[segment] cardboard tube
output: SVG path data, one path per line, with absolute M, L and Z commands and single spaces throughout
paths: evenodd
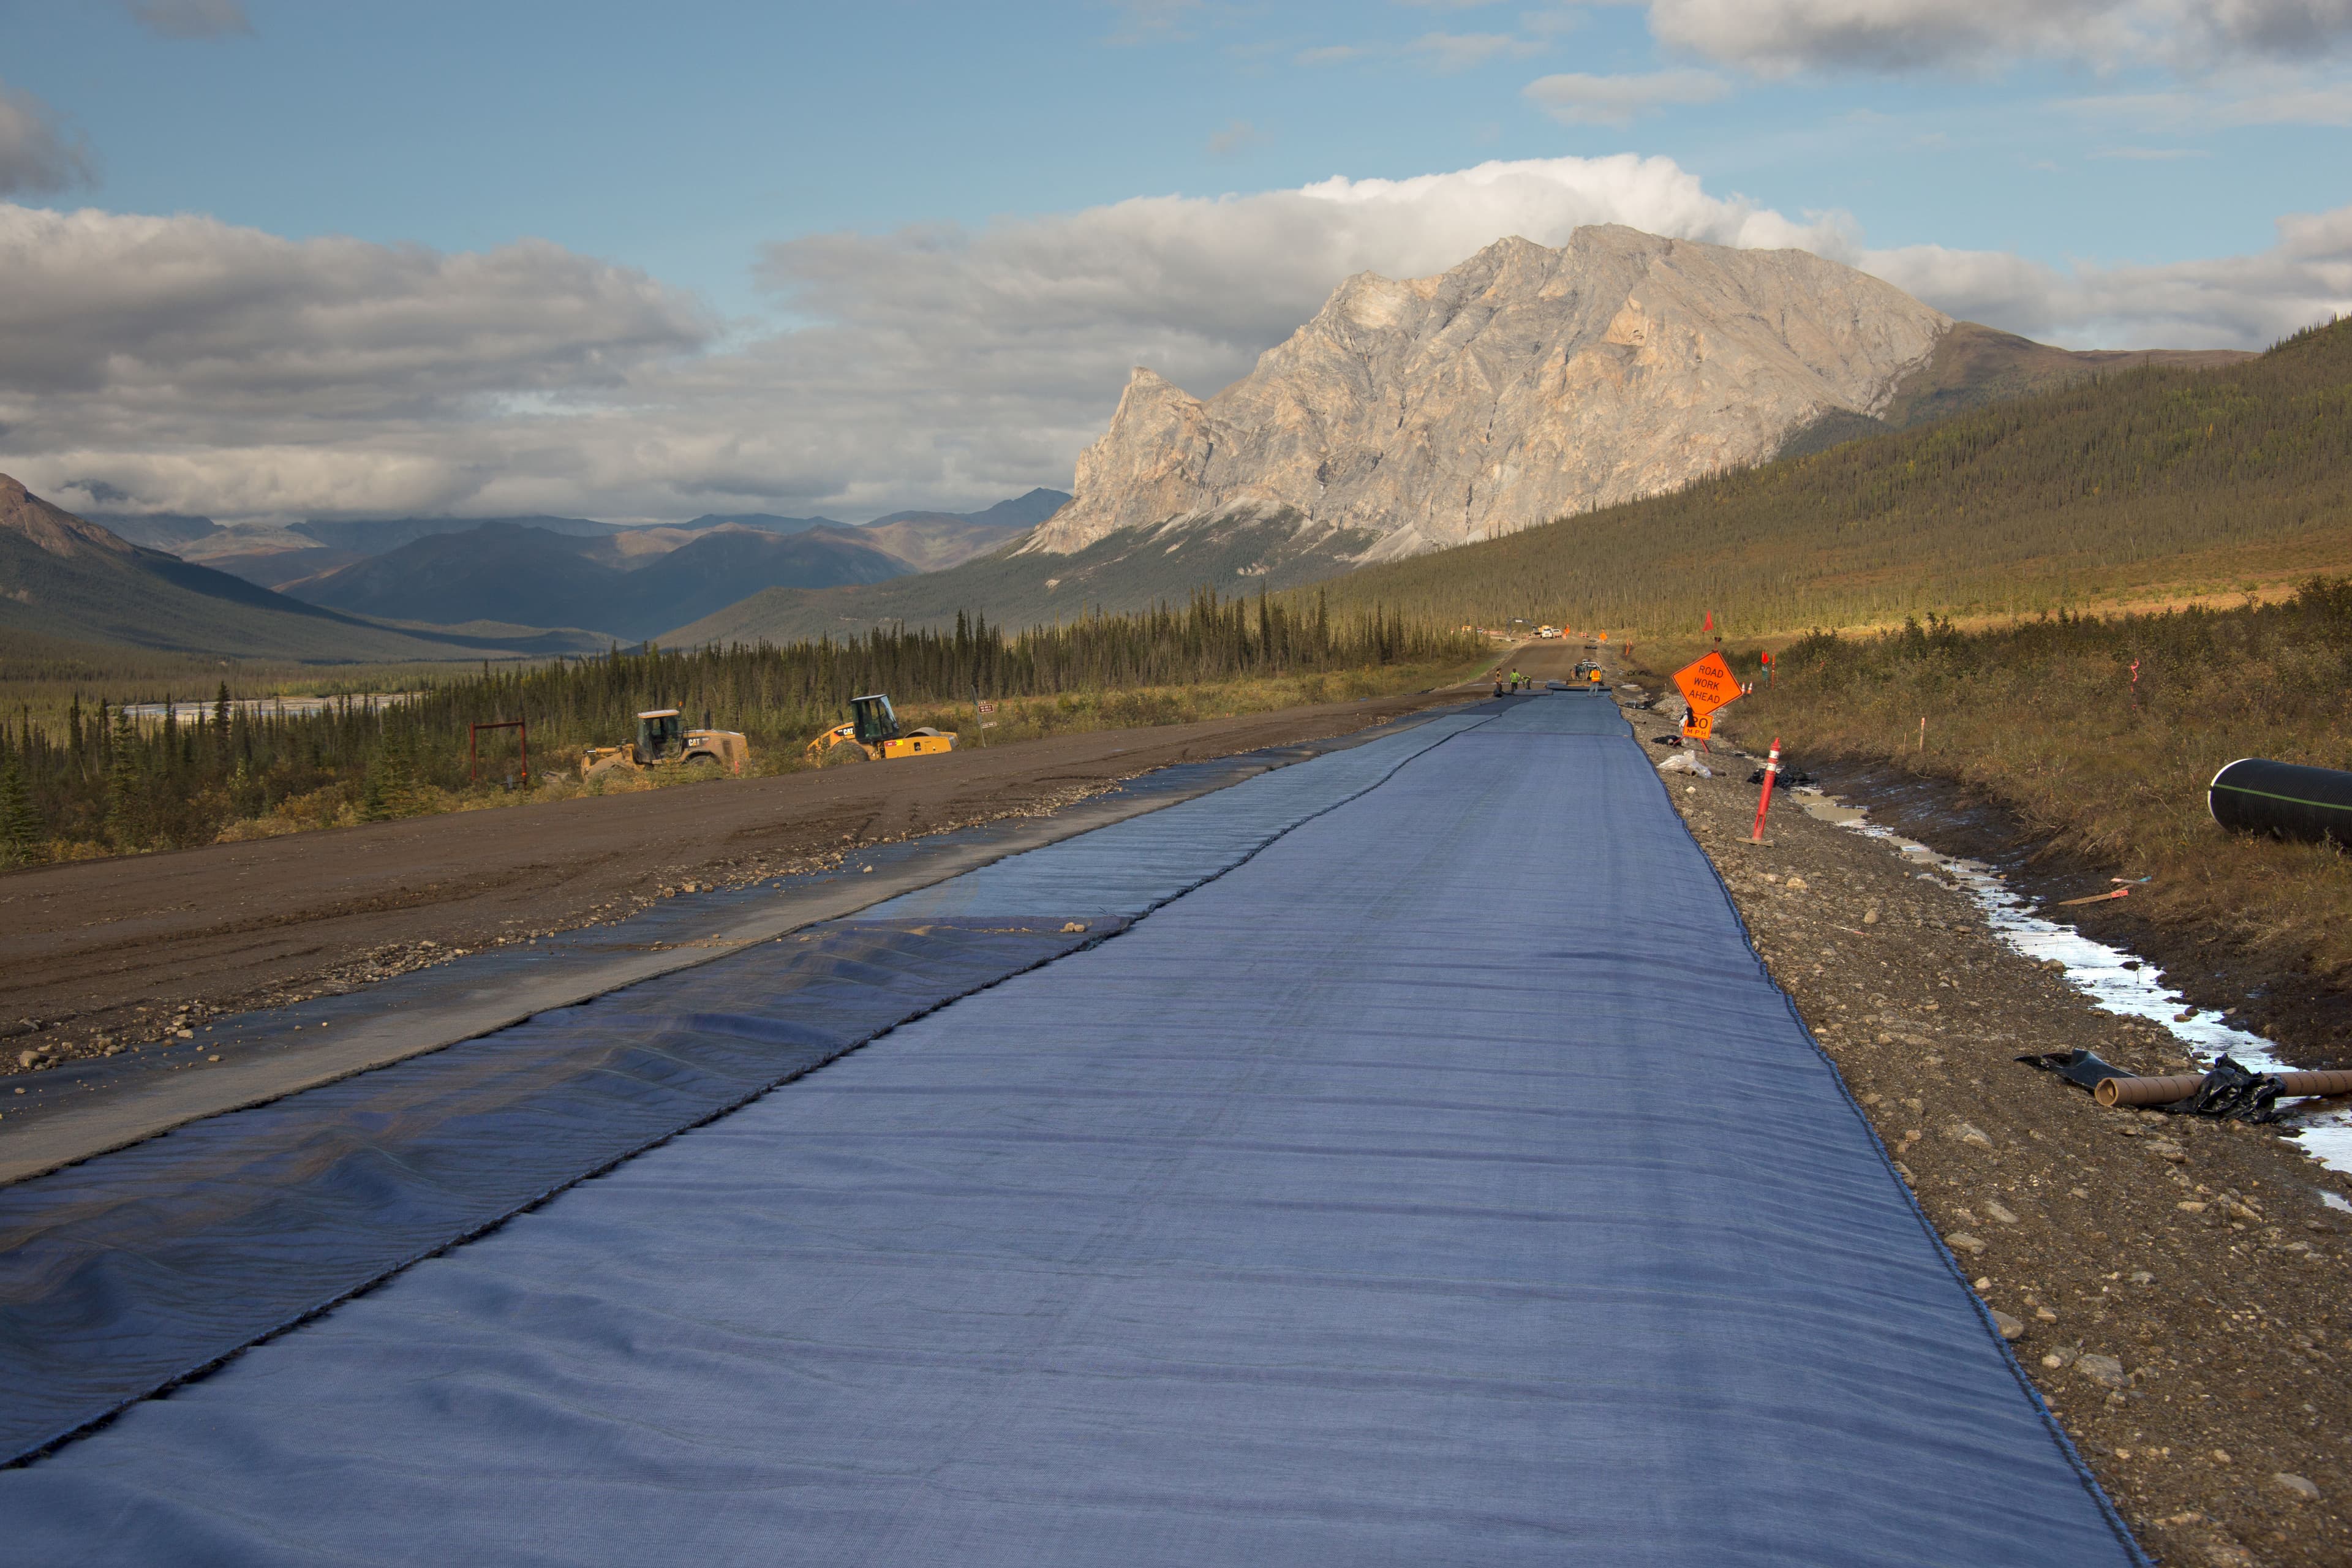
M 2202 1081 L 2200 1075 L 2156 1078 L 2104 1079 L 2095 1087 L 2094 1095 L 2101 1105 L 2108 1107 L 2166 1104 L 2187 1099 L 2195 1094 Z
M 2095 1087 L 2095 1095 L 2100 1104 L 2111 1107 L 2168 1104 L 2192 1097 L 2203 1080 L 2200 1076 L 2173 1076 L 2158 1078 L 2105 1079 Z M 2352 1095 L 2352 1070 L 2292 1071 L 2276 1074 L 2281 1085 L 2281 1097 Z

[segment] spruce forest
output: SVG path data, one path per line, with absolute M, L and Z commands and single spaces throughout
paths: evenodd
M 877 631 L 857 638 L 693 651 L 625 650 L 447 679 L 379 710 L 345 700 L 322 711 L 286 715 L 240 700 L 229 687 L 172 702 L 160 721 L 138 722 L 102 690 L 71 698 L 61 718 L 39 721 L 26 709 L 0 730 L 0 858 L 19 863 L 61 852 L 123 852 L 211 843 L 227 824 L 307 799 L 321 813 L 353 806 L 363 821 L 407 814 L 420 792 L 468 790 L 470 724 L 526 720 L 533 775 L 542 778 L 573 764 L 583 748 L 630 738 L 637 710 L 677 706 L 690 722 L 745 731 L 762 772 L 794 766 L 803 742 L 844 718 L 850 697 L 877 690 L 904 704 L 951 704 L 1471 660 L 1485 652 L 1481 638 L 1383 609 L 1334 617 L 1321 603 L 1224 600 L 1204 590 L 1185 605 L 1117 616 L 1097 615 L 1005 637 L 983 619 L 961 617 L 952 631 Z M 506 787 L 511 744 L 501 737 L 488 751 L 486 787 Z

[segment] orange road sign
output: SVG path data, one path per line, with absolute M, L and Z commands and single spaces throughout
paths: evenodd
M 1705 741 L 1711 737 L 1713 716 L 1712 712 L 1697 714 L 1685 721 L 1681 727 L 1681 733 L 1686 739 Z
M 1719 652 L 1711 652 L 1675 674 L 1673 679 L 1695 715 L 1707 715 L 1742 696 L 1741 683 Z

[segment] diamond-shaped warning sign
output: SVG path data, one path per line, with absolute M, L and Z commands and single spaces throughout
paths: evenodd
M 1711 652 L 1675 674 L 1673 679 L 1695 715 L 1707 715 L 1744 695 L 1737 676 L 1720 652 Z

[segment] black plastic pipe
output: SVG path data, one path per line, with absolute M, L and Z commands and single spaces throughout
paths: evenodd
M 2232 831 L 2262 832 L 2290 839 L 2315 841 L 2328 838 L 2352 849 L 2352 773 L 2249 757 L 2231 763 L 2218 772 L 2209 786 L 2209 808 L 2217 823 Z

